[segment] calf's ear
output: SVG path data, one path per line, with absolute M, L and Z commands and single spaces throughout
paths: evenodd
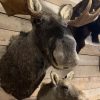
M 59 82 L 59 75 L 58 77 L 57 73 L 51 71 L 50 75 L 51 81 L 54 85 L 57 85 Z
M 65 77 L 66 80 L 72 80 L 74 77 L 74 71 L 72 71 L 68 73 Z

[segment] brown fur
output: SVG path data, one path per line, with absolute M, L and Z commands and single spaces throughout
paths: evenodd
M 53 76 L 53 78 L 56 78 L 54 80 L 50 79 L 53 80 L 49 83 L 45 84 L 42 85 L 39 91 L 37 96 L 37 100 L 88 100 L 85 96 L 83 92 L 76 88 L 71 82 L 72 81 L 67 78 L 68 79 L 58 79 L 60 78 L 56 79 L 58 77 Z M 55 75 L 57 75 L 56 73 Z
M 26 98 L 30 96 L 38 86 L 44 77 L 47 69 L 50 65 L 52 65 L 56 68 L 61 69 L 69 68 L 70 66 L 73 67 L 77 64 L 77 60 L 76 45 L 75 41 L 70 31 L 64 27 L 59 23 L 52 17 L 45 15 L 44 15 L 32 20 L 33 27 L 35 27 L 35 31 L 31 30 L 33 31 L 23 34 L 25 33 L 22 33 L 18 36 L 12 39 L 8 47 L 6 52 L 0 61 L 0 84 L 3 89 L 8 93 L 12 95 L 16 98 L 20 100 Z M 61 60 L 59 63 L 58 59 L 60 56 Z M 62 55 L 62 59 L 61 57 Z

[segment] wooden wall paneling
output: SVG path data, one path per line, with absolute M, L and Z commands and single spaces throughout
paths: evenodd
M 8 45 L 9 43 L 9 39 L 10 41 L 11 36 L 15 36 L 19 34 L 19 32 L 10 31 L 6 30 L 0 29 L 0 45 Z
M 100 44 L 96 45 L 97 44 L 90 44 L 86 43 L 85 47 L 80 51 L 80 54 L 83 54 L 88 55 L 86 54 L 91 55 L 100 56 Z
M 99 57 L 98 56 L 94 56 L 84 55 L 79 55 L 79 64 L 78 65 L 86 66 L 90 66 L 99 65 Z
M 8 17 L 7 15 L 3 14 L 0 13 L 0 28 L 8 30 L 17 31 L 30 31 L 32 28 L 32 26 L 29 20 L 22 19 L 15 17 L 11 17 L 13 16 Z
M 97 66 L 77 66 L 73 68 L 73 70 L 75 74 L 75 76 L 73 77 L 81 78 L 85 77 L 83 78 L 88 77 L 100 77 L 99 67 Z M 61 76 L 59 77 L 63 77 L 66 76 L 69 71 L 70 73 L 70 70 L 57 70 L 51 67 L 51 68 L 48 69 L 46 74 L 46 78 L 50 78 L 50 72 L 52 71 L 56 72 Z
M 83 91 L 85 94 L 89 99 L 90 100 L 100 100 L 100 88 L 94 88 L 96 89 L 85 90 Z
M 63 5 L 64 4 L 72 4 L 74 7 L 76 5 L 75 1 L 69 0 L 44 0 L 50 2 L 59 6 Z M 77 3 L 78 3 L 78 2 L 77 1 Z

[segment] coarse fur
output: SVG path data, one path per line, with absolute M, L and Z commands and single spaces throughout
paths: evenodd
M 37 100 L 88 100 L 85 96 L 85 95 L 82 91 L 75 87 L 73 83 L 72 84 L 71 79 L 70 77 L 72 76 L 67 77 L 63 79 L 60 79 L 56 73 L 53 73 L 51 77 L 52 77 L 51 80 L 51 82 L 49 83 L 43 83 L 39 91 L 37 96 Z M 69 74 L 72 73 L 71 71 Z
M 54 67 L 58 69 L 64 69 L 68 68 L 73 67 L 77 64 L 76 42 L 75 42 L 74 38 L 69 29 L 67 29 L 64 27 L 57 21 L 51 16 L 45 15 L 44 13 L 44 15 L 37 17 L 39 18 L 35 18 L 31 21 L 34 28 L 35 27 L 32 31 L 24 34 L 23 32 L 18 36 L 13 38 L 7 48 L 6 52 L 0 61 L 0 85 L 4 90 L 5 91 L 13 96 L 19 100 L 21 100 L 30 96 L 38 86 L 41 82 L 45 75 L 45 73 L 48 67 L 52 65 Z

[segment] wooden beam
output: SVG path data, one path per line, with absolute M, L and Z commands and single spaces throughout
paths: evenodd
M 6 47 L 9 43 L 9 39 L 10 41 L 11 36 L 15 36 L 19 34 L 19 32 L 10 31 L 6 30 L 0 29 L 0 45 L 5 45 Z
M 77 65 L 86 66 L 99 66 L 99 56 L 95 56 L 85 55 L 79 55 L 79 64 Z
M 100 100 L 100 88 L 94 88 L 96 89 L 84 90 L 85 95 L 90 99 L 88 100 Z
M 74 7 L 76 4 L 74 1 L 70 0 L 44 0 L 47 1 L 56 5 L 60 6 L 64 4 L 72 4 Z
M 30 31 L 32 28 L 32 26 L 29 20 L 22 19 L 15 17 L 11 16 L 13 17 L 8 17 L 7 15 L 3 14 L 0 13 L 0 28 L 3 29 L 15 31 Z
M 86 43 L 85 47 L 80 51 L 80 55 L 81 54 L 87 55 L 85 54 L 91 55 L 100 56 L 100 45 L 98 44 L 99 45 L 94 44 L 90 43 L 92 44 Z
M 100 74 L 98 66 L 77 66 L 73 68 L 73 70 L 75 73 L 75 78 L 80 78 L 91 77 L 89 78 L 93 77 L 97 77 L 100 78 Z M 52 67 L 51 67 L 47 70 L 46 74 L 46 78 L 50 78 L 50 72 L 53 71 L 59 74 L 61 78 L 62 77 L 63 77 L 67 75 L 67 73 L 71 70 L 64 70 L 66 69 L 62 70 L 57 70 Z

